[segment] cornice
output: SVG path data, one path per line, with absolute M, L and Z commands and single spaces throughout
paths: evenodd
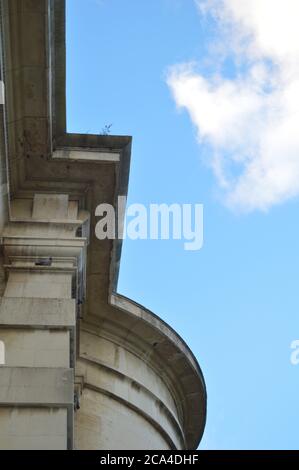
M 206 418 L 206 391 L 204 381 L 199 365 L 187 345 L 169 326 L 150 311 L 117 293 L 117 283 L 122 244 L 122 240 L 100 242 L 95 236 L 95 207 L 102 202 L 115 204 L 118 196 L 127 196 L 132 139 L 128 136 L 109 136 L 70 134 L 66 132 L 65 63 L 65 2 L 61 0 L 39 0 L 39 8 L 29 12 L 31 2 L 17 2 L 13 0 L 0 0 L 2 5 L 2 24 L 6 34 L 4 61 L 6 92 L 7 159 L 9 168 L 10 190 L 10 199 L 32 199 L 37 193 L 52 193 L 69 194 L 69 200 L 78 201 L 79 208 L 90 213 L 90 235 L 87 266 L 87 291 L 86 314 L 100 324 L 104 335 L 107 326 L 107 335 L 111 334 L 108 318 L 113 318 L 113 324 L 118 326 L 119 342 L 124 334 L 127 347 L 135 349 L 139 357 L 143 350 L 152 351 L 150 360 L 155 364 L 154 356 L 159 357 L 170 388 L 182 407 L 181 420 L 188 449 L 195 449 L 202 437 Z M 36 239 L 6 237 L 7 250 L 10 245 L 30 246 Z M 71 253 L 81 238 L 75 238 L 73 242 L 60 240 L 61 251 L 57 256 L 63 256 L 63 247 L 69 246 Z M 27 223 L 25 219 L 10 214 L 10 222 Z M 44 240 L 38 242 L 41 251 L 49 242 Z M 28 14 L 32 14 L 32 27 L 28 28 Z

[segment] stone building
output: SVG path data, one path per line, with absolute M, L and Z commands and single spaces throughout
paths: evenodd
M 4 83 L 5 104 L 0 106 L 0 232 L 1 248 L 0 271 L 0 346 L 5 349 L 5 361 L 0 367 L 0 449 L 196 449 L 204 429 L 206 413 L 206 393 L 203 377 L 197 362 L 189 348 L 170 326 L 145 308 L 118 294 L 116 289 L 121 250 L 121 240 L 98 240 L 95 236 L 95 207 L 103 202 L 112 204 L 127 192 L 131 149 L 131 137 L 67 134 L 66 129 L 65 75 L 65 6 L 63 0 L 1 0 L 1 79 Z

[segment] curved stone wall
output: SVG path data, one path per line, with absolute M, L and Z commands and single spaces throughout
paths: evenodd
M 121 345 L 94 334 L 83 330 L 81 336 L 81 357 L 77 362 L 77 368 L 76 373 L 83 378 L 84 385 L 80 402 L 80 408 L 76 414 L 76 424 L 75 431 L 76 439 L 75 446 L 79 449 L 167 449 L 184 447 L 184 439 L 182 430 L 179 423 L 178 412 L 173 397 L 166 384 L 154 369 L 146 363 L 145 358 L 137 356 Z
M 80 449 L 106 449 L 148 449 L 146 450 L 196 448 L 204 426 L 206 403 L 204 382 L 198 365 L 185 344 L 170 327 L 148 311 L 121 296 L 113 295 L 112 304 L 120 304 L 111 310 L 109 320 L 104 315 L 101 322 L 91 317 L 81 324 L 80 335 L 80 351 L 76 366 L 76 376 L 81 385 L 80 409 L 75 413 L 75 448 Z M 136 318 L 142 309 L 142 318 Z M 127 329 L 123 329 L 122 322 L 127 325 Z M 130 324 L 135 314 L 135 323 Z

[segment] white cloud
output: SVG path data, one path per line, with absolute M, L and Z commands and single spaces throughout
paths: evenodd
M 187 109 L 197 129 L 200 142 L 208 143 L 212 149 L 211 164 L 219 185 L 223 188 L 226 202 L 231 208 L 248 211 L 257 209 L 266 210 L 272 206 L 299 195 L 299 29 L 297 24 L 299 16 L 299 0 L 196 0 L 202 14 L 212 14 L 219 24 L 218 40 L 223 44 L 229 56 L 234 58 L 237 69 L 234 78 L 228 78 L 219 71 L 219 58 L 212 56 L 215 63 L 215 76 L 207 78 L 196 71 L 194 66 L 187 64 L 175 65 L 170 71 L 167 80 L 178 106 Z

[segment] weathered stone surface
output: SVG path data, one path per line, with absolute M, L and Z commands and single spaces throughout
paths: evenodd
M 35 219 L 68 219 L 68 210 L 69 200 L 68 195 L 62 194 L 34 194 L 32 218 Z
M 196 448 L 203 433 L 206 414 L 206 392 L 203 378 L 196 360 L 183 340 L 163 321 L 143 307 L 115 293 L 121 252 L 121 240 L 99 241 L 95 235 L 95 210 L 99 203 L 114 204 L 117 197 L 127 195 L 131 146 L 131 137 L 67 134 L 65 126 L 65 13 L 63 0 L 51 2 L 49 10 L 46 0 L 4 0 L 3 33 L 5 37 L 5 59 L 7 111 L 7 145 L 0 149 L 0 168 L 9 172 L 9 197 L 11 201 L 11 220 L 8 220 L 7 198 L 0 196 L 0 228 L 6 224 L 2 231 L 3 256 L 0 260 L 1 292 L 5 289 L 0 309 L 0 332 L 7 344 L 7 367 L 0 367 L 0 448 L 73 448 L 73 411 L 75 383 L 81 407 L 76 413 L 76 447 L 80 449 L 142 449 Z M 33 429 L 27 439 L 24 432 L 28 416 L 32 416 Z M 35 430 L 43 428 L 44 440 Z M 72 368 L 75 364 L 77 376 L 75 381 Z M 3 114 L 0 125 L 3 136 Z M 56 426 L 58 434 L 55 438 L 53 430 Z M 69 361 L 71 366 L 60 369 Z M 53 334 L 53 345 L 48 341 Z
M 67 408 L 41 408 L 37 407 L 33 408 L 24 407 L 20 408 L 12 407 L 2 407 L 0 410 L 0 450 L 67 450 L 67 441 L 65 431 L 67 424 Z
M 75 312 L 75 299 L 51 299 L 29 298 L 24 298 L 4 297 L 0 299 L 0 325 L 20 327 L 19 326 L 32 328 L 43 327 L 61 328 L 74 327 L 76 323 Z
M 23 367 L 0 367 L 0 407 L 4 405 L 41 405 L 45 406 L 56 405 L 71 405 L 73 402 L 73 384 L 74 378 L 72 369 L 58 368 L 47 368 L 43 367 L 39 368 Z
M 8 367 L 31 367 L 68 368 L 70 365 L 70 331 L 45 330 L 31 329 L 0 328 L 0 340 L 4 342 L 5 348 L 5 365 Z

